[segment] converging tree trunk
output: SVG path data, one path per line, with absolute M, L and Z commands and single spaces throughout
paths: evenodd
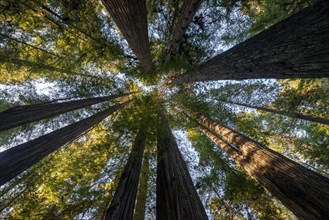
M 110 96 L 90 98 L 59 103 L 53 103 L 51 102 L 43 104 L 30 105 L 14 107 L 6 110 L 0 113 L 0 132 L 19 126 L 58 115 L 64 113 L 85 107 L 95 104 L 103 102 L 108 101 L 124 96 L 131 94 L 130 92 L 125 94 L 111 95 Z
M 200 125 L 199 128 L 222 149 L 232 158 L 236 161 L 239 166 L 245 169 L 248 174 L 254 178 L 268 190 L 273 196 L 277 198 L 299 218 L 307 220 L 314 219 L 326 219 L 329 215 L 329 179 L 313 171 L 308 169 L 261 144 L 238 132 L 217 123 L 207 118 L 201 114 L 198 115 L 199 120 L 213 131 L 213 132 Z
M 193 71 L 178 75 L 172 79 L 172 84 L 179 84 L 215 80 L 236 80 L 247 79 L 270 78 L 282 79 L 287 78 L 314 78 L 329 77 L 329 1 L 322 0 L 308 8 L 301 11 L 274 25 L 268 29 L 202 64 Z
M 189 173 L 187 166 L 182 157 L 163 111 L 159 109 L 159 122 L 157 138 L 158 155 L 157 174 L 157 179 L 156 183 L 157 187 L 156 208 L 157 214 L 156 214 L 158 220 L 166 219 L 165 220 L 173 219 L 178 220 L 183 220 L 187 219 L 192 220 L 197 220 L 208 219 L 203 206 L 198 196 Z
M 288 112 L 272 109 L 264 107 L 257 106 L 245 104 L 229 101 L 223 101 L 227 103 L 241 106 L 255 109 L 263 111 L 287 116 L 304 120 L 325 124 L 329 125 L 329 119 L 324 118 L 314 117 L 309 115 L 305 115 L 300 113 L 294 112 Z
M 174 25 L 172 37 L 170 44 L 169 52 L 166 59 L 169 60 L 171 56 L 177 53 L 177 50 L 182 38 L 188 27 L 195 15 L 202 1 L 203 0 L 184 0 L 184 3 L 182 7 L 179 18 L 177 22 L 172 25 Z
M 150 168 L 149 167 L 149 154 L 145 153 L 144 157 L 143 162 L 140 179 L 137 197 L 136 202 L 136 206 L 134 211 L 134 215 L 133 219 L 136 220 L 145 220 L 146 204 L 148 189 L 148 184 Z
M 146 131 L 144 126 L 141 126 L 134 143 L 129 157 L 123 172 L 120 179 L 119 183 L 114 196 L 112 200 L 111 204 L 106 213 L 105 220 L 132 220 L 133 216 L 139 180 L 142 163 L 144 150 L 145 149 Z
M 0 153 L 0 185 L 2 185 L 30 167 L 51 153 L 57 150 L 64 145 L 72 141 L 86 131 L 100 122 L 105 118 L 130 103 L 130 101 L 124 103 L 112 106 L 106 110 L 89 117 L 80 121 L 67 126 L 35 139 L 19 145 L 9 149 Z
M 103 3 L 107 10 L 118 27 L 123 36 L 127 41 L 130 47 L 144 68 L 149 71 L 152 67 L 152 62 L 149 43 L 148 38 L 147 13 L 146 8 L 146 0 L 102 0 Z

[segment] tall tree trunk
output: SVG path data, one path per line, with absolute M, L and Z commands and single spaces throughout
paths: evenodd
M 157 176 L 157 196 L 156 200 L 157 206 L 156 208 L 157 212 L 157 220 L 165 219 L 166 220 L 172 219 L 179 220 L 183 220 L 187 219 L 192 220 L 197 220 L 208 219 L 205 210 L 198 196 L 189 173 L 187 166 L 183 159 L 163 111 L 159 109 L 159 124 L 157 138 L 158 155 Z
M 199 126 L 201 130 L 231 157 L 236 161 L 238 165 L 245 169 L 248 174 L 254 178 L 268 190 L 271 194 L 277 198 L 299 218 L 307 220 L 316 219 L 326 219 L 329 215 L 329 179 L 313 171 L 308 169 L 261 144 L 238 132 L 217 123 L 207 118 L 200 113 L 198 118 L 216 134 L 210 132 Z M 223 139 L 218 138 L 215 134 L 220 135 Z M 229 144 L 228 143 L 234 144 L 234 147 Z
M 149 43 L 148 38 L 147 13 L 146 8 L 146 0 L 102 0 L 103 3 L 107 10 L 118 27 L 123 36 L 127 41 L 130 47 L 134 53 L 137 57 L 141 64 L 147 71 L 151 70 L 152 66 L 152 62 Z
M 309 115 L 305 115 L 300 113 L 294 112 L 288 112 L 272 109 L 264 107 L 257 106 L 245 104 L 229 101 L 222 101 L 231 104 L 237 105 L 241 106 L 255 109 L 263 111 L 287 116 L 291 117 L 305 120 L 329 125 L 329 119 L 324 118 L 314 117 Z
M 112 106 L 106 110 L 89 117 L 80 121 L 67 126 L 35 139 L 19 145 L 9 149 L 0 153 L 0 186 L 15 177 L 19 174 L 27 169 L 51 153 L 57 150 L 64 145 L 72 141 L 86 131 L 92 127 L 96 125 L 105 118 L 120 109 L 127 105 L 130 101 L 124 103 Z
M 23 125 L 43 119 L 55 116 L 64 113 L 88 106 L 99 103 L 112 100 L 119 97 L 126 96 L 132 93 L 125 93 L 127 94 L 109 95 L 111 96 L 90 98 L 59 103 L 49 103 L 32 105 L 20 106 L 8 109 L 0 113 L 0 132 L 19 126 Z
M 170 58 L 170 56 L 175 55 L 177 52 L 178 47 L 182 39 L 182 38 L 188 27 L 195 15 L 202 1 L 203 0 L 184 0 L 184 3 L 177 23 L 173 24 L 174 26 L 172 39 L 170 43 L 169 54 L 168 52 L 167 62 Z M 173 22 L 175 22 L 174 19 Z
M 143 220 L 145 219 L 146 205 L 146 201 L 147 197 L 148 189 L 149 171 L 150 173 L 149 166 L 149 154 L 146 153 L 144 156 L 143 163 L 139 185 L 137 197 L 136 201 L 136 205 L 133 219 L 136 220 Z
M 266 30 L 255 36 L 200 65 L 195 71 L 187 72 L 181 75 L 174 77 L 170 83 L 175 84 L 189 83 L 214 80 L 224 80 L 231 79 L 236 80 L 247 79 L 270 78 L 282 79 L 287 78 L 314 78 L 329 77 L 329 1 L 321 0 L 311 7 L 303 10 L 274 25 Z
M 105 220 L 132 220 L 133 216 L 136 198 L 138 187 L 139 178 L 142 164 L 144 149 L 145 149 L 146 133 L 145 127 L 141 126 L 134 143 L 129 157 L 123 172 L 120 179 L 119 183 L 114 196 L 112 200 L 111 204 L 106 213 Z

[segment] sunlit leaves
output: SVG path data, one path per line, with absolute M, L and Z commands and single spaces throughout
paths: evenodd
M 118 149 L 116 142 L 107 133 L 107 129 L 101 126 L 98 126 L 87 134 L 85 138 L 81 141 L 78 140 L 52 156 L 52 160 L 42 162 L 46 168 L 46 172 L 33 174 L 32 178 L 37 178 L 41 180 L 38 184 L 29 189 L 29 193 L 25 194 L 21 200 L 17 200 L 13 205 L 14 211 L 11 215 L 12 217 L 27 215 L 32 219 L 39 215 L 62 218 L 73 218 L 80 213 L 92 208 L 93 209 L 106 208 L 106 204 L 115 186 L 113 181 L 114 173 L 108 173 L 103 180 L 102 176 L 105 168 L 110 158 L 121 158 L 122 153 Z M 34 203 L 33 209 L 28 208 Z M 110 167 L 115 164 L 109 164 Z M 99 211 L 95 213 L 99 215 Z
M 230 81 L 182 86 L 178 88 L 169 88 L 161 82 L 166 77 L 173 76 L 194 68 L 202 61 L 231 45 L 263 29 L 305 6 L 310 1 L 298 0 L 270 1 L 247 0 L 204 1 L 180 44 L 177 56 L 169 62 L 164 61 L 172 28 L 183 1 L 169 1 L 147 0 L 152 59 L 156 68 L 149 73 L 144 72 L 122 38 L 110 17 L 105 13 L 102 4 L 95 0 L 70 1 L 66 0 L 53 0 L 19 1 L 10 0 L 0 2 L 0 83 L 7 86 L 1 92 L 0 112 L 13 105 L 32 104 L 59 99 L 67 99 L 109 95 L 130 91 L 144 91 L 130 96 L 133 103 L 80 138 L 47 158 L 4 188 L 0 208 L 5 210 L 0 218 L 25 219 L 99 219 L 111 200 L 134 138 L 141 124 L 147 125 L 147 151 L 153 159 L 150 192 L 154 192 L 156 141 L 157 117 L 157 106 L 161 101 L 167 109 L 169 122 L 174 129 L 187 130 L 188 137 L 199 158 L 190 158 L 200 163 L 194 167 L 202 172 L 195 185 L 209 212 L 216 219 L 290 219 L 290 214 L 260 186 L 241 171 L 239 167 L 196 129 L 193 119 L 195 113 L 200 112 L 253 138 L 274 150 L 324 175 L 328 175 L 329 135 L 328 126 L 232 105 L 224 102 L 234 101 L 288 111 L 295 111 L 319 117 L 328 117 L 329 80 L 325 79 Z M 48 129 L 55 129 L 93 111 L 108 107 L 110 103 L 104 103 L 91 109 L 86 109 L 1 134 L 1 145 L 8 147 L 8 141 L 14 144 L 17 136 L 28 138 L 41 135 Z M 50 92 L 46 95 L 41 92 L 36 92 L 37 82 L 42 82 Z M 154 193 L 149 198 L 150 210 L 154 215 Z M 127 97 L 116 101 L 127 101 Z

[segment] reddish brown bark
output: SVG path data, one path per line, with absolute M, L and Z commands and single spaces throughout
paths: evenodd
M 273 78 L 279 79 L 290 78 L 314 78 L 329 77 L 329 1 L 321 0 L 315 5 L 289 17 L 255 36 L 217 56 L 205 62 L 193 71 L 178 75 L 172 79 L 172 84 L 178 84 L 217 80 L 233 80 L 250 79 Z
M 177 50 L 182 38 L 188 27 L 195 15 L 202 1 L 203 0 L 185 0 L 181 10 L 180 15 L 178 21 L 174 24 L 172 40 L 171 41 L 168 55 L 167 60 L 169 60 L 171 56 L 177 53 Z
M 199 126 L 201 130 L 231 157 L 236 161 L 238 165 L 245 169 L 248 174 L 254 178 L 268 190 L 273 196 L 277 198 L 299 218 L 307 220 L 314 219 L 325 219 L 329 214 L 329 179 L 315 172 L 310 170 L 257 142 L 238 132 L 217 123 L 199 114 L 199 119 L 215 133 L 213 133 L 201 126 Z M 230 146 L 228 143 L 234 144 L 234 147 Z M 222 139 L 218 138 L 215 134 L 219 135 Z
M 318 123 L 325 124 L 329 125 L 329 119 L 317 117 L 314 117 L 309 115 L 305 115 L 300 113 L 294 112 L 287 112 L 269 108 L 257 106 L 245 104 L 230 101 L 226 101 L 224 102 L 228 103 L 241 106 L 255 109 L 263 111 L 287 116 L 300 119 L 314 122 Z
M 146 153 L 144 156 L 143 163 L 142 167 L 140 180 L 139 184 L 137 197 L 136 202 L 136 206 L 134 211 L 134 215 L 133 219 L 136 220 L 143 220 L 145 219 L 146 207 L 146 203 L 148 191 L 148 183 L 150 171 L 149 162 L 149 155 Z
M 22 172 L 26 170 L 51 153 L 57 150 L 64 145 L 72 141 L 86 131 L 100 122 L 105 118 L 120 109 L 127 105 L 130 102 L 125 102 L 125 103 L 112 106 L 106 110 L 98 113 L 85 119 L 62 128 L 25 143 L 19 145 L 9 149 L 0 153 L 0 186 L 15 177 Z
M 159 124 L 157 138 L 158 155 L 157 178 L 157 196 L 156 200 L 157 206 L 157 220 L 168 220 L 170 219 L 183 220 L 187 219 L 192 220 L 197 220 L 208 219 L 203 206 L 198 196 L 189 173 L 187 166 L 182 157 L 163 111 L 159 109 Z
M 152 62 L 149 43 L 148 38 L 147 13 L 146 8 L 146 0 L 102 0 L 103 3 L 107 10 L 118 27 L 123 36 L 127 41 L 130 47 L 134 53 L 137 57 L 141 64 L 147 71 L 151 70 L 152 66 Z
M 142 163 L 146 137 L 145 128 L 141 128 L 137 135 L 137 136 L 133 145 L 132 150 L 120 179 L 119 183 L 114 196 L 112 200 L 111 204 L 106 213 L 105 220 L 116 220 L 120 219 L 129 220 L 133 219 L 134 208 L 138 189 L 138 185 Z
M 32 105 L 20 106 L 8 109 L 0 113 L 0 131 L 4 131 L 9 129 L 47 118 L 48 118 L 64 113 L 95 104 L 103 102 L 112 100 L 119 97 L 126 96 L 132 93 L 125 93 L 127 94 L 109 95 L 111 96 L 90 98 L 65 102 L 57 103 L 50 102 L 48 103 Z

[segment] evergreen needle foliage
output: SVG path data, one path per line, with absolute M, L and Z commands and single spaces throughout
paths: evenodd
M 137 0 L 0 0 L 0 219 L 109 219 L 114 220 L 173 219 L 216 219 L 326 219 L 329 215 L 329 12 L 329 2 L 324 0 Z

